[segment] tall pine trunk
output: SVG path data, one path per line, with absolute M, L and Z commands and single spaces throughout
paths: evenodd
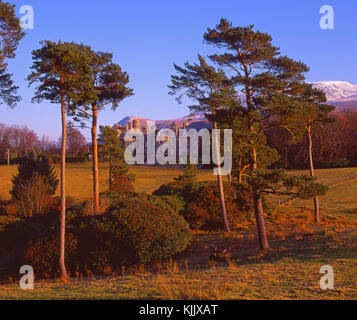
M 66 184 L 65 180 L 66 176 L 65 170 L 66 168 L 66 120 L 64 96 L 62 92 L 61 97 L 61 105 L 62 127 L 62 135 L 61 158 L 61 205 L 60 228 L 60 248 L 59 263 L 61 275 L 61 279 L 65 280 L 69 279 L 66 269 L 65 262 L 65 239 L 66 217 Z
M 309 161 L 310 175 L 311 177 L 315 177 L 314 166 L 313 162 L 312 147 L 313 144 L 312 139 L 311 130 L 311 126 L 308 126 L 307 128 L 308 140 L 308 149 Z M 315 196 L 314 199 L 314 219 L 316 223 L 320 223 L 320 215 L 319 200 L 318 196 Z
M 219 137 L 217 135 L 217 139 L 213 139 L 215 140 L 215 144 L 217 159 L 217 168 L 218 172 L 217 179 L 219 191 L 221 208 L 222 212 L 223 221 L 225 232 L 230 232 L 229 222 L 228 219 L 226 210 L 225 199 L 223 182 L 221 172 L 220 155 L 220 151 L 218 141 Z M 213 126 L 216 131 L 217 128 L 217 123 L 215 122 L 214 121 Z
M 112 166 L 113 162 L 111 158 L 109 161 L 109 192 L 113 191 L 112 190 Z
M 258 235 L 260 250 L 263 251 L 269 249 L 269 243 L 268 241 L 266 228 L 264 216 L 264 212 L 262 202 L 262 197 L 260 193 L 254 187 L 253 190 L 253 201 L 256 221 L 257 227 Z M 251 167 L 251 171 L 252 173 L 256 171 L 257 169 L 257 161 L 256 148 L 254 145 L 252 152 Z
M 93 199 L 94 209 L 93 207 L 95 214 L 98 210 L 99 206 L 99 179 L 98 158 L 98 152 L 97 131 L 97 122 L 98 112 L 97 105 L 94 105 L 93 108 L 92 113 L 93 111 L 92 118 L 92 127 L 91 132 L 92 142 L 93 164 Z

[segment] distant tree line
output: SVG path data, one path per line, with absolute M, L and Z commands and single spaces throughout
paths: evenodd
M 334 113 L 332 117 L 335 121 L 324 126 L 318 127 L 312 130 L 313 149 L 312 150 L 315 166 L 317 168 L 331 168 L 357 166 L 357 110 L 345 110 L 343 111 Z M 282 128 L 272 128 L 267 132 L 268 144 L 278 151 L 280 158 L 273 166 L 289 169 L 308 169 L 308 144 L 306 134 L 294 140 L 288 132 Z
M 35 152 L 40 152 L 45 154 L 56 163 L 56 159 L 60 157 L 60 141 L 57 142 L 52 140 L 46 136 L 39 138 L 35 131 L 31 130 L 26 126 L 20 126 L 14 125 L 10 126 L 0 123 L 0 163 L 5 164 L 9 157 L 10 163 L 18 163 L 20 158 L 25 155 L 28 155 Z M 88 159 L 88 151 L 89 145 L 81 131 L 74 127 L 70 124 L 67 129 L 67 142 L 68 159 L 70 163 L 73 157 L 73 163 L 77 158 L 77 163 L 81 158 Z

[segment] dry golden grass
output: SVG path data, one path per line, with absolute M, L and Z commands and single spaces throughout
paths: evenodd
M 161 298 L 167 300 L 223 300 L 227 298 L 226 295 L 228 287 L 228 279 L 216 281 L 203 281 L 200 274 L 177 274 L 175 275 L 158 275 L 153 283 Z
M 292 239 L 283 241 L 272 240 L 272 251 L 265 254 L 257 254 L 256 244 L 243 239 L 241 243 L 243 247 L 237 248 L 231 261 L 211 264 L 191 266 L 187 268 L 178 261 L 170 261 L 166 264 L 161 264 L 159 273 L 147 270 L 142 266 L 136 266 L 135 271 L 104 277 L 87 276 L 87 278 L 79 277 L 66 284 L 56 281 L 36 281 L 34 291 L 24 291 L 20 289 L 18 283 L 14 281 L 10 284 L 0 284 L 0 299 L 174 299 L 194 300 L 259 299 L 267 300 L 278 299 L 315 299 L 322 300 L 329 299 L 334 300 L 357 299 L 357 254 L 357 231 L 344 234 L 338 234 L 338 240 L 334 232 L 305 236 L 303 240 Z M 335 276 L 335 290 L 322 290 L 319 285 L 321 277 L 320 268 L 324 265 L 333 265 Z M 218 235 L 205 235 L 208 242 L 214 241 L 218 244 L 223 241 L 222 245 L 238 242 L 234 239 L 222 238 Z M 198 246 L 204 239 L 198 239 Z M 202 255 L 204 250 L 198 248 Z
M 135 186 L 135 190 L 138 192 L 151 193 L 163 184 L 173 181 L 173 178 L 182 174 L 183 170 L 181 169 L 160 168 L 138 167 L 131 167 L 130 172 L 136 175 Z M 67 195 L 76 199 L 85 200 L 92 197 L 92 174 L 91 163 L 78 165 L 72 164 L 67 164 L 66 181 Z M 16 166 L 0 166 L 0 200 L 10 200 L 11 178 L 17 171 Z M 108 190 L 108 179 L 109 169 L 107 163 L 100 163 L 99 176 L 100 192 L 104 192 Z M 206 181 L 215 180 L 216 178 L 211 170 L 203 170 L 199 172 L 198 181 Z M 57 176 L 60 177 L 59 167 L 56 167 Z M 57 190 L 57 195 L 59 195 L 59 190 Z

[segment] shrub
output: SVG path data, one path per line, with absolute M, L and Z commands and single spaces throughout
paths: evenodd
M 76 204 L 76 199 L 71 196 L 66 196 L 66 208 L 70 208 Z M 53 204 L 58 207 L 62 206 L 61 205 L 61 197 L 59 196 L 57 196 L 53 198 Z
M 219 230 L 223 227 L 219 194 L 217 184 L 213 182 L 198 182 L 190 183 L 174 182 L 162 186 L 152 194 L 154 195 L 169 196 L 175 196 L 179 199 L 183 200 L 185 204 L 184 208 L 180 212 L 183 216 L 190 224 L 191 229 L 198 230 Z M 252 202 L 250 193 L 248 189 L 241 185 L 232 185 L 224 184 L 225 194 L 225 199 L 228 219 L 232 226 L 236 225 L 244 221 L 252 210 Z
M 105 196 L 101 196 L 100 199 L 98 211 L 94 212 L 94 202 L 93 198 L 91 198 L 84 202 L 81 206 L 81 214 L 84 216 L 92 216 L 105 214 L 110 206 L 110 200 Z
M 32 266 L 37 275 L 44 277 L 54 276 L 59 274 L 59 233 L 57 232 L 52 235 L 35 240 L 30 242 L 27 250 L 24 256 L 24 263 Z M 66 244 L 65 253 L 66 257 L 65 258 L 66 263 L 70 264 L 73 256 L 75 255 L 78 245 L 78 237 L 73 234 L 67 231 L 66 236 L 65 246 Z
M 122 192 L 134 192 L 135 188 L 134 187 L 135 176 L 134 174 L 130 174 L 129 171 L 128 166 L 124 163 L 119 163 L 112 167 L 111 182 L 110 191 L 119 193 Z
M 139 203 L 149 203 L 162 209 L 163 209 L 170 214 L 176 214 L 176 212 L 172 206 L 167 202 L 162 199 L 162 197 L 150 195 L 150 194 L 131 192 L 117 193 L 113 192 L 106 195 L 110 202 L 110 206 L 113 208 L 129 208 Z
M 186 249 L 191 240 L 191 232 L 187 223 L 169 204 L 159 197 L 143 194 L 127 193 L 117 194 L 113 193 L 107 196 L 111 206 L 104 215 L 96 216 L 83 216 L 79 207 L 73 207 L 67 211 L 67 230 L 66 234 L 67 248 L 67 266 L 72 275 L 76 272 L 86 274 L 90 272 L 95 273 L 107 273 L 111 270 L 120 270 L 122 265 L 142 264 L 159 261 L 170 257 Z M 0 250 L 0 256 L 5 253 L 8 258 L 3 268 L 7 276 L 18 276 L 18 266 L 26 264 L 33 266 L 37 277 L 58 276 L 58 256 L 59 222 L 58 215 L 47 215 L 25 220 L 17 219 L 0 222 Z
M 51 193 L 49 185 L 47 181 L 44 177 L 39 175 L 40 174 L 35 173 L 32 177 L 16 187 L 17 194 L 14 200 L 14 205 L 16 206 L 18 215 L 24 217 L 32 217 L 33 215 L 37 215 L 42 214 L 47 212 L 52 202 Z
M 175 212 L 180 213 L 184 210 L 185 206 L 185 202 L 183 198 L 177 195 L 167 195 L 165 196 L 159 196 L 159 198 L 169 205 Z
M 181 175 L 176 178 L 174 178 L 175 181 L 180 182 L 186 182 L 190 183 L 195 181 L 197 180 L 198 172 L 197 166 L 189 164 L 185 166 L 185 167 L 183 175 Z
M 109 244 L 111 260 L 111 264 L 115 267 L 126 264 L 143 264 L 168 258 L 186 249 L 190 242 L 191 238 L 191 234 L 187 223 L 177 214 L 172 212 L 170 213 L 164 209 L 144 201 L 141 201 L 129 207 L 123 208 L 113 208 L 110 213 L 92 221 L 92 226 L 101 233 L 97 240 Z
M 31 155 L 23 157 L 20 162 L 18 169 L 18 173 L 12 178 L 12 182 L 13 186 L 10 192 L 13 199 L 18 199 L 21 193 L 19 189 L 24 183 L 33 178 L 34 174 L 37 174 L 45 179 L 46 183 L 47 182 L 50 195 L 55 195 L 57 188 L 59 182 L 57 178 L 53 167 L 51 167 L 48 160 L 45 155 L 37 156 L 31 153 Z
M 17 217 L 9 216 L 0 216 L 0 232 L 1 232 L 5 231 L 7 226 L 17 221 L 21 221 L 21 219 Z
M 26 220 L 16 217 L 1 217 L 0 222 L 0 271 L 0 278 L 12 276 L 16 277 L 18 276 L 19 266 L 26 264 L 24 258 L 30 242 L 40 238 L 45 237 L 53 232 L 58 224 L 58 215 L 48 215 L 40 216 Z
M 132 180 L 126 175 L 124 174 L 120 174 L 122 175 L 115 175 L 112 182 L 111 187 L 111 191 L 120 193 L 121 192 L 132 192 L 135 190 L 134 187 Z

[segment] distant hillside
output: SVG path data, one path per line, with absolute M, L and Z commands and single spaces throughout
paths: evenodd
M 328 100 L 329 104 L 334 105 L 338 111 L 342 111 L 346 109 L 357 109 L 357 85 L 352 85 L 351 83 L 343 81 L 324 81 L 322 82 L 318 82 L 312 83 L 314 87 L 322 90 L 326 93 Z
M 179 125 L 179 127 L 183 127 L 184 123 L 189 123 L 190 128 L 198 129 L 207 128 L 212 128 L 208 121 L 203 114 L 199 113 L 194 113 L 196 114 L 189 115 L 181 118 L 165 120 L 156 120 L 145 118 L 132 116 L 126 117 L 119 122 L 118 121 L 118 125 L 125 127 L 128 123 L 134 120 L 140 120 L 141 126 L 146 125 L 146 121 L 155 121 L 156 125 L 159 130 L 169 128 L 171 127 L 173 123 Z

